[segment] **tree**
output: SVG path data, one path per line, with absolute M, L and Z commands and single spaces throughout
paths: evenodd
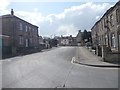
M 87 42 L 91 42 L 91 32 L 89 30 L 89 32 L 86 30 L 84 30 L 82 34 L 82 38 L 84 42 L 85 40 L 85 44 Z
M 52 46 L 57 46 L 58 42 L 58 40 L 56 39 L 52 39 Z
M 85 39 L 89 38 L 87 36 L 87 30 L 84 30 L 82 34 L 82 38 L 84 42 L 85 40 Z

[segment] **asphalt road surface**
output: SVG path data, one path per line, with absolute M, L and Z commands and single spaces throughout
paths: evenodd
M 54 48 L 50 50 L 37 53 L 31 54 L 24 56 L 20 56 L 3 60 L 2 63 L 2 87 L 5 88 L 54 88 L 58 87 L 75 88 L 118 88 L 118 69 L 114 68 L 102 68 L 87 66 L 82 65 L 78 64 L 71 63 L 71 61 L 76 55 L 76 51 L 77 47 L 57 47 L 59 48 Z

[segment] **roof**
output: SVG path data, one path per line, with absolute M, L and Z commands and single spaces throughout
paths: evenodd
M 91 29 L 91 30 L 101 21 L 99 20 L 97 22 L 96 21 L 94 25 Z
M 65 37 L 61 37 L 61 39 L 69 39 L 74 38 L 76 37 L 67 36 Z
M 114 8 L 118 5 L 120 5 L 120 1 L 118 1 L 114 6 L 107 10 L 104 14 L 100 19 L 100 20 L 97 21 L 91 29 L 92 30 L 93 29 L 96 24 L 97 26 L 97 22 L 98 24 L 101 20 L 102 19 L 103 19 L 105 15 L 108 15 L 113 9 L 114 11 Z
M 61 37 L 61 39 L 68 39 L 70 37 Z
M 102 16 L 100 20 L 106 15 L 107 15 L 113 10 L 114 10 L 115 7 L 120 4 L 120 1 L 118 1 L 114 6 L 107 10 L 103 16 Z
M 27 23 L 38 28 L 38 26 L 32 24 L 18 17 L 14 15 L 8 14 L 0 16 L 3 17 L 14 17 L 18 19 L 22 20 L 22 21 Z

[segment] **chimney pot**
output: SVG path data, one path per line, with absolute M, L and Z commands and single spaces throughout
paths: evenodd
M 14 15 L 14 12 L 12 8 L 11 11 L 11 15 Z

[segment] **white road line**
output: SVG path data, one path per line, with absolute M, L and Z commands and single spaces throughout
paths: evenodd
M 75 63 L 75 57 L 72 57 L 71 63 Z

